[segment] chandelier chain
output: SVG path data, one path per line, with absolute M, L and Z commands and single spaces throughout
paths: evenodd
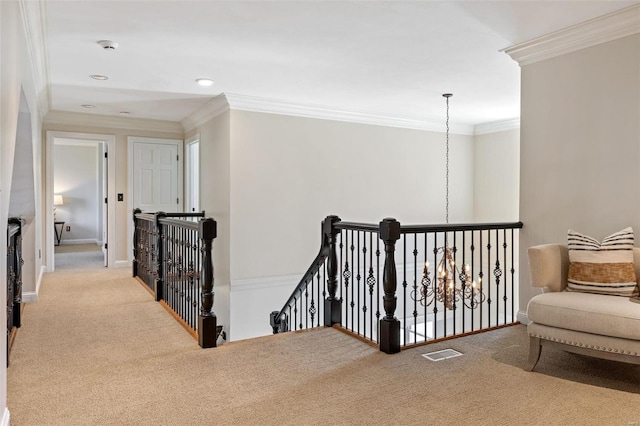
M 450 131 L 449 124 L 449 100 L 450 94 L 449 96 L 445 96 L 446 100 L 446 224 L 449 224 L 449 129 Z

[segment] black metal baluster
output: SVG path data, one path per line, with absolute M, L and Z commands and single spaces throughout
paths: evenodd
M 471 254 L 471 270 L 472 284 L 475 279 L 475 269 L 476 271 L 475 264 L 475 233 L 472 229 L 471 234 L 471 248 L 470 246 Z M 474 331 L 475 327 L 475 311 L 476 310 L 472 309 L 470 313 L 471 317 L 471 331 Z M 475 296 L 475 290 L 472 285 L 471 294 L 471 305 L 474 309 L 477 306 L 474 304 Z
M 366 315 L 367 311 L 366 284 L 366 280 L 367 244 L 366 234 L 363 232 L 362 237 L 363 242 L 362 251 L 362 272 L 364 276 L 362 278 L 362 287 L 359 286 L 359 297 L 360 295 L 360 290 L 362 293 L 362 306 L 361 304 L 362 313 L 358 316 L 362 318 L 363 331 L 362 329 L 362 336 L 366 339 Z
M 479 239 L 480 237 L 479 244 L 480 249 L 479 252 L 479 259 L 480 271 L 478 275 L 479 276 L 480 288 L 477 290 L 484 292 L 485 290 L 485 286 L 483 280 L 483 231 L 479 231 Z M 481 302 L 480 307 L 479 328 L 482 329 L 483 327 L 483 305 Z
M 433 320 L 433 339 L 437 339 L 437 319 L 438 307 L 437 309 L 438 301 L 439 286 L 438 283 L 438 260 L 437 256 L 438 250 L 438 246 L 437 239 L 438 233 L 434 231 L 434 247 L 433 251 L 434 255 L 434 278 L 433 285 L 434 283 Z M 427 326 L 426 305 L 425 308 L 425 341 L 427 338 L 427 331 L 426 333 Z M 446 240 L 445 242 L 445 248 L 446 246 Z
M 445 276 L 444 295 L 444 305 L 442 310 L 443 316 L 443 337 L 446 337 L 447 331 L 447 313 L 448 309 L 447 307 L 449 302 L 448 300 L 449 294 L 447 280 L 448 276 Z M 445 250 L 449 247 L 449 236 L 447 231 L 444 232 L 445 246 L 444 244 Z M 446 272 L 448 261 L 447 263 L 446 254 L 445 252 L 445 260 L 444 269 Z M 455 272 L 453 275 L 455 276 Z
M 424 328 L 424 341 L 426 342 L 428 339 L 428 300 L 426 297 L 423 304 Z M 424 261 L 426 265 L 428 258 L 428 235 L 426 232 L 424 235 L 423 247 L 424 253 Z M 434 313 L 433 317 L 435 322 L 435 312 L 437 312 L 436 306 L 437 302 L 436 297 L 436 292 L 433 293 Z M 434 259 L 437 259 L 437 245 L 434 246 Z M 422 284 L 421 279 L 418 283 L 419 289 Z M 434 268 L 438 269 L 437 268 L 437 264 L 434 260 Z M 416 331 L 418 327 L 417 319 L 415 325 Z M 419 273 L 420 272 L 416 271 L 417 276 L 419 280 Z M 434 278 L 433 284 L 437 282 L 435 279 L 435 273 Z M 416 341 L 413 343 L 417 343 L 417 334 L 416 337 Z M 434 244 L 435 244 L 435 233 L 434 235 Z M 417 264 L 417 260 L 415 263 Z M 417 249 L 416 252 L 417 255 Z
M 369 273 L 367 285 L 369 286 L 370 305 L 369 309 L 370 313 L 370 340 L 373 341 L 373 295 L 375 284 L 375 279 L 373 271 L 373 233 L 370 233 L 369 249 L 370 253 L 369 266 Z
M 349 287 L 350 283 L 351 271 L 349 267 L 349 232 L 347 229 L 344 234 L 345 236 L 345 247 L 346 251 L 345 256 L 345 264 L 343 272 L 345 291 L 344 290 L 345 298 L 344 310 L 345 314 L 345 328 L 349 330 L 349 315 L 348 311 L 349 303 Z
M 361 304 L 360 297 L 361 291 L 360 293 L 361 269 L 361 263 L 360 258 L 361 258 L 360 254 L 361 250 L 360 239 L 361 231 L 357 231 L 357 273 L 356 277 L 357 287 L 357 303 L 358 309 L 356 310 L 357 314 L 357 328 L 356 332 L 360 335 L 360 308 Z
M 310 284 L 312 285 L 313 283 L 313 276 L 311 276 L 311 279 L 309 284 L 308 282 L 305 288 L 304 297 L 305 295 L 305 329 L 309 328 L 309 323 L 308 325 L 309 317 L 309 294 L 308 289 Z
M 491 290 L 491 247 L 492 249 L 491 240 L 491 234 L 490 230 L 487 230 L 487 240 L 488 240 L 486 248 L 487 250 L 487 268 L 488 272 L 487 277 L 487 327 L 491 327 L 491 311 L 492 307 Z
M 351 288 L 351 300 L 350 304 L 351 312 L 351 320 L 352 324 L 351 327 L 351 331 L 355 332 L 355 328 L 356 320 L 354 315 L 355 297 L 355 288 L 356 286 L 355 281 L 356 280 L 352 279 Z M 352 229 L 351 234 L 351 266 L 353 270 L 352 275 L 354 279 L 357 272 L 355 260 L 354 255 L 355 257 L 355 241 L 354 232 Z
M 344 246 L 343 235 L 341 232 L 339 236 L 340 240 L 339 247 L 340 251 L 339 256 L 339 269 L 340 273 L 339 280 L 339 299 L 342 306 L 343 298 L 343 289 L 344 279 L 342 271 L 343 271 L 343 252 Z
M 504 324 L 505 326 L 507 323 L 507 303 L 508 299 L 507 294 L 507 276 L 505 276 L 503 287 L 503 308 L 504 312 L 503 316 Z M 504 268 L 508 267 L 507 256 L 507 246 L 508 248 L 506 229 L 503 229 L 503 260 Z
M 313 328 L 313 324 L 314 318 L 317 318 L 317 322 L 316 327 L 320 327 L 320 317 L 315 315 L 317 312 L 316 304 L 315 300 L 321 301 L 320 300 L 320 286 L 320 269 L 323 267 L 320 267 L 318 271 L 318 279 L 317 279 L 315 296 L 314 298 L 313 285 L 312 288 L 312 299 L 311 304 L 312 308 L 311 315 L 311 320 L 312 326 Z
M 406 346 L 407 334 L 407 329 L 406 325 L 407 315 L 406 309 L 407 309 L 407 273 L 407 239 L 406 235 L 403 235 L 403 284 L 402 282 L 403 290 L 403 320 L 402 325 L 404 326 L 403 339 L 403 346 Z M 415 269 L 415 262 L 414 264 L 414 271 Z
M 510 268 L 511 276 L 511 311 L 512 315 L 511 322 L 516 322 L 516 315 L 514 303 L 515 303 L 514 283 L 515 281 L 514 277 L 515 271 L 514 236 L 514 229 L 511 229 L 511 270 Z
M 453 231 L 453 242 L 454 240 L 453 252 L 454 266 L 452 271 L 453 277 L 454 289 L 457 289 L 457 284 L 456 267 L 459 267 L 457 261 L 457 232 Z M 452 324 L 453 329 L 452 331 L 452 335 L 456 335 L 456 314 L 457 306 L 455 298 L 455 291 L 452 295 L 453 299 L 452 304 L 453 309 L 452 310 L 453 315 Z M 445 337 L 446 335 L 446 328 L 445 326 Z
M 377 304 L 376 305 L 376 325 L 379 324 L 381 314 L 380 309 L 380 253 L 381 255 L 380 248 L 380 240 L 379 237 L 376 241 L 376 292 L 377 296 L 376 297 Z M 379 343 L 380 338 L 379 337 L 380 332 L 379 331 L 379 327 L 376 327 L 376 339 Z
M 462 296 L 464 299 L 466 292 L 466 286 L 471 284 L 468 281 L 469 273 L 466 269 L 466 231 L 462 231 L 462 248 L 463 246 L 462 255 L 462 270 L 465 277 L 465 281 L 461 282 Z M 465 332 L 466 326 L 465 321 L 466 305 L 463 299 L 463 302 L 460 307 L 462 311 L 461 314 L 462 330 L 462 334 L 466 333 Z
M 325 260 L 322 265 L 323 276 L 322 280 L 323 286 L 323 291 L 322 296 L 323 294 L 323 300 L 326 296 L 327 274 L 327 263 Z M 319 308 L 325 309 L 324 308 L 324 304 L 319 304 Z M 319 313 L 319 318 L 324 318 L 324 309 L 321 317 Z M 340 309 L 340 313 L 342 314 L 342 306 Z M 340 304 L 342 304 L 342 300 L 340 300 Z
M 413 326 L 414 330 L 414 342 L 412 343 L 417 343 L 417 327 L 418 329 L 417 318 L 418 314 L 417 309 L 417 305 L 419 286 L 418 288 L 417 261 L 418 252 L 417 247 L 417 232 L 414 235 L 414 248 L 413 252 L 414 260 L 414 290 L 415 294 L 414 303 L 413 319 L 414 321 Z M 426 303 L 425 306 L 425 338 L 426 340 Z M 425 262 L 426 264 L 427 251 L 425 250 Z M 426 249 L 426 233 L 425 235 L 425 247 Z
M 495 326 L 499 325 L 499 302 L 500 298 L 499 296 L 500 284 L 500 280 L 502 273 L 500 265 L 499 256 L 499 232 L 496 228 L 495 233 L 495 240 L 496 260 L 495 267 L 493 271 L 494 278 L 495 282 L 496 292 L 495 305 L 496 315 L 496 319 Z
M 296 300 L 294 302 L 294 331 L 298 329 L 297 314 L 298 310 L 297 306 L 298 302 L 297 297 Z

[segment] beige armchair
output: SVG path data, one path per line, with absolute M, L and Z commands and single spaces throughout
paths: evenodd
M 542 347 L 556 347 L 565 351 L 634 364 L 640 364 L 640 298 L 636 298 L 575 292 L 566 292 L 569 263 L 568 249 L 566 245 L 549 244 L 536 246 L 528 249 L 529 262 L 532 286 L 545 288 L 545 292 L 532 298 L 527 306 L 527 315 L 530 322 L 527 327 L 530 338 L 529 369 L 533 370 L 539 360 Z M 640 278 L 640 248 L 634 248 L 634 261 L 636 276 Z

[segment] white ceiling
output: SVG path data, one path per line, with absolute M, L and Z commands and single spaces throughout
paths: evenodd
M 441 119 L 444 113 L 443 92 L 455 93 L 451 101 L 451 123 L 477 124 L 519 117 L 519 65 L 499 50 L 640 2 L 634 1 L 314 1 L 78 1 L 44 0 L 46 35 L 52 109 L 112 115 L 128 110 L 132 117 L 182 121 L 222 92 L 389 117 Z M 96 42 L 107 38 L 121 44 L 116 51 L 104 51 Z M 199 76 L 215 79 L 215 86 L 204 88 L 194 82 Z M 90 80 L 91 73 L 109 76 L 107 81 Z M 86 110 L 80 104 L 95 104 L 96 109 Z

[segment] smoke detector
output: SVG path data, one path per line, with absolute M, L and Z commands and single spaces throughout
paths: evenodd
M 118 48 L 119 44 L 116 42 L 109 40 L 101 40 L 97 42 L 103 49 L 108 50 L 114 50 Z

